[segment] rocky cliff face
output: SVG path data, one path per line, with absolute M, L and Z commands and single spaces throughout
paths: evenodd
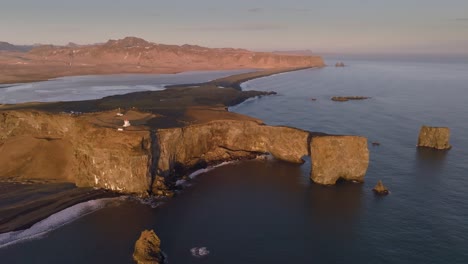
M 293 128 L 285 127 L 275 127 L 263 125 L 253 121 L 220 120 L 182 128 L 162 129 L 157 131 L 157 138 L 159 149 L 159 156 L 157 164 L 157 175 L 166 177 L 179 168 L 182 167 L 188 168 L 195 167 L 200 163 L 208 164 L 254 156 L 260 154 L 269 153 L 278 159 L 301 164 L 303 156 L 308 155 L 307 141 L 309 136 L 309 132 Z
M 75 182 L 78 186 L 87 186 L 103 188 L 128 193 L 145 193 L 151 180 L 147 169 L 151 161 L 151 155 L 149 139 L 150 135 L 149 131 L 140 131 L 124 133 L 108 128 L 93 126 L 81 117 L 70 116 L 69 114 L 51 114 L 40 112 L 7 111 L 0 113 L 0 123 L 2 128 L 0 132 L 0 178 L 29 179 L 44 179 Z
M 324 136 L 314 137 L 310 132 L 288 127 L 276 127 L 263 125 L 260 121 L 250 120 L 218 120 L 177 128 L 159 129 L 152 131 L 145 129 L 118 131 L 114 128 L 101 127 L 91 122 L 88 115 L 72 116 L 68 114 L 53 114 L 31 111 L 0 111 L 0 121 L 2 128 L 0 135 L 0 178 L 29 179 L 45 179 L 74 182 L 79 186 L 98 187 L 126 193 L 146 194 L 151 191 L 156 194 L 165 193 L 167 181 L 174 181 L 192 170 L 225 161 L 252 158 L 259 154 L 269 153 L 277 159 L 297 163 L 303 163 L 302 157 L 312 154 L 312 181 L 321 184 L 333 184 L 339 179 L 362 181 L 366 172 L 369 158 L 366 138 L 351 136 Z
M 450 149 L 451 145 L 449 144 L 450 134 L 450 129 L 446 127 L 434 127 L 422 126 L 419 133 L 418 142 L 418 147 L 426 147 L 433 148 L 441 150 Z
M 164 263 L 164 258 L 160 249 L 160 244 L 161 244 L 160 240 L 153 230 L 144 230 L 141 234 L 138 240 L 136 241 L 133 256 L 134 261 L 138 264 L 155 264 Z
M 352 181 L 363 181 L 369 162 L 369 153 L 367 143 L 367 139 L 363 137 L 353 136 L 324 136 L 320 137 L 314 137 L 311 144 L 312 166 L 311 179 L 316 183 L 328 185 L 335 184 L 338 179 L 342 179 Z

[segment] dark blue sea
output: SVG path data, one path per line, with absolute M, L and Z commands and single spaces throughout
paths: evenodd
M 132 263 L 133 244 L 143 229 L 154 229 L 161 239 L 163 251 L 167 254 L 170 263 L 243 264 L 282 263 L 468 263 L 468 82 L 468 62 L 461 61 L 374 59 L 361 60 L 354 58 L 345 61 L 347 68 L 328 67 L 280 74 L 243 83 L 244 89 L 276 91 L 279 95 L 251 99 L 229 110 L 259 118 L 269 125 L 287 125 L 320 132 L 366 136 L 370 142 L 378 141 L 381 145 L 374 147 L 369 144 L 370 164 L 364 183 L 343 183 L 330 187 L 319 186 L 309 181 L 310 159 L 301 166 L 273 160 L 258 160 L 229 164 L 198 175 L 182 193 L 155 208 L 136 200 L 120 198 L 101 206 L 89 205 L 93 209 L 83 216 L 34 238 L 28 238 L 6 247 L 0 247 L 0 263 Z M 421 125 L 450 126 L 452 150 L 440 151 L 416 148 L 418 132 Z M 375 196 L 371 190 L 378 180 L 382 180 L 392 193 L 384 197 Z M 343 102 L 331 102 L 331 96 L 356 96 L 371 96 L 369 100 Z M 210 254 L 203 257 L 194 257 L 189 250 L 195 247 L 206 247 Z M 327 58 L 327 63 L 334 66 L 335 58 Z

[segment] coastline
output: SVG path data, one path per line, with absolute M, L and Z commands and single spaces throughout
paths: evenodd
M 185 89 L 186 85 L 180 85 L 172 86 L 167 89 L 169 95 L 158 97 L 163 91 L 130 93 L 125 95 L 112 96 L 98 100 L 50 103 L 28 103 L 13 105 L 0 105 L 0 112 L 13 110 L 30 111 L 44 111 L 52 113 L 56 113 L 73 109 L 77 109 L 82 112 L 89 112 L 104 111 L 120 107 L 123 101 L 138 101 L 140 96 L 157 96 L 149 102 L 154 105 L 153 101 L 159 101 L 163 98 L 167 99 L 171 97 L 180 95 L 180 93 L 173 94 L 172 91 L 184 90 L 189 92 L 188 96 L 203 96 L 210 95 L 210 99 L 202 107 L 188 102 L 184 105 L 172 105 L 171 109 L 165 109 L 166 118 L 146 125 L 141 129 L 153 129 L 184 126 L 188 123 L 205 123 L 214 120 L 249 120 L 262 123 L 261 121 L 245 116 L 229 112 L 218 104 L 223 103 L 226 107 L 236 105 L 252 97 L 274 94 L 254 91 L 243 92 L 238 90 L 240 83 L 253 79 L 296 70 L 300 70 L 305 68 L 295 68 L 293 69 L 279 69 L 234 75 L 200 84 L 197 89 Z M 119 194 L 103 190 L 86 191 L 81 195 L 75 195 L 76 198 L 70 198 L 69 192 L 80 193 L 83 189 L 77 188 L 62 193 L 57 190 L 48 192 L 41 200 L 34 203 L 27 202 L 27 197 L 24 197 L 25 201 L 15 205 L 12 209 L 9 204 L 0 207 L 0 212 L 8 210 L 7 218 L 3 213 L 0 221 L 0 233 L 8 232 L 27 228 L 51 215 L 76 204 L 98 198 L 115 196 Z M 144 111 L 161 111 L 161 108 L 148 108 Z M 111 100 L 122 99 L 114 103 L 103 103 L 103 101 Z M 221 93 L 216 96 L 211 96 L 214 89 Z M 216 88 L 220 83 L 224 84 L 226 88 Z M 22 191 L 20 190 L 12 195 L 21 195 Z M 103 108 L 99 105 L 107 105 Z M 49 206 L 50 202 L 54 206 Z

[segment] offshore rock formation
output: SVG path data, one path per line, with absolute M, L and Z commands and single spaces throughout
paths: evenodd
M 134 261 L 138 264 L 157 264 L 164 263 L 164 257 L 160 249 L 160 244 L 161 244 L 160 240 L 153 230 L 143 230 L 138 240 L 136 241 L 133 256 Z
M 363 137 L 353 136 L 323 136 L 319 137 L 314 137 L 311 144 L 312 166 L 311 179 L 317 183 L 327 185 L 335 184 L 338 179 L 342 179 L 352 181 L 363 181 L 369 162 L 369 153 L 367 145 L 367 139 Z
M 337 62 L 335 65 L 335 67 L 345 67 L 345 66 L 344 62 Z
M 369 160 L 366 138 L 353 136 L 335 136 L 313 133 L 294 128 L 268 126 L 252 119 L 240 120 L 217 120 L 179 127 L 152 130 L 144 126 L 137 127 L 138 119 L 134 123 L 133 130 L 119 131 L 110 127 L 98 126 L 92 122 L 103 122 L 102 115 L 86 114 L 75 116 L 67 114 L 53 114 L 35 111 L 0 111 L 0 168 L 0 178 L 26 179 L 31 178 L 73 182 L 80 187 L 97 187 L 125 193 L 171 195 L 168 185 L 191 171 L 224 161 L 253 158 L 260 154 L 268 153 L 278 159 L 295 163 L 303 163 L 302 156 L 312 155 L 312 181 L 321 184 L 333 184 L 339 179 L 363 181 Z
M 385 195 L 389 194 L 389 193 L 388 189 L 384 186 L 381 180 L 379 180 L 375 187 L 374 186 L 373 191 L 377 194 L 381 195 Z
M 449 149 L 452 147 L 449 143 L 450 135 L 450 129 L 446 127 L 434 127 L 422 126 L 419 134 L 417 147 L 426 147 L 433 148 L 441 150 Z
M 363 100 L 368 99 L 371 97 L 359 96 L 335 96 L 331 98 L 332 101 L 343 102 L 345 102 L 351 100 Z

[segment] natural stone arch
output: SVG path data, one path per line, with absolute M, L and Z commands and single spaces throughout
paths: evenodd
M 339 136 L 314 133 L 294 128 L 268 126 L 250 121 L 217 121 L 180 128 L 158 130 L 157 134 L 159 145 L 159 155 L 157 163 L 157 177 L 167 177 L 174 173 L 174 168 L 183 164 L 186 168 L 195 167 L 202 159 L 205 164 L 215 163 L 226 160 L 247 157 L 252 154 L 269 153 L 277 159 L 295 163 L 303 163 L 302 156 L 311 156 L 311 170 L 310 177 L 315 183 L 327 185 L 336 183 L 340 179 L 362 182 L 369 164 L 369 154 L 366 138 L 358 136 Z

